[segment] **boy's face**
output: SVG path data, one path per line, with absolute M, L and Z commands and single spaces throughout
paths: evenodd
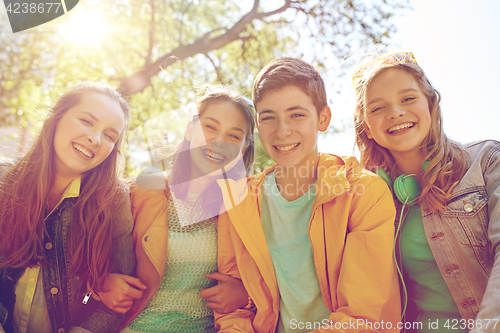
M 290 85 L 278 90 L 267 92 L 262 99 L 256 106 L 257 113 L 256 122 L 262 144 L 268 155 L 275 161 L 278 166 L 299 168 L 303 166 L 308 168 L 316 164 L 319 155 L 317 145 L 318 131 L 325 131 L 328 127 L 331 117 L 330 109 L 326 107 L 318 114 L 312 100 L 306 93 L 296 86 Z

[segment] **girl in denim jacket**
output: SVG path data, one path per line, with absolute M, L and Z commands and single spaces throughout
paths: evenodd
M 353 73 L 356 99 L 355 118 L 356 141 L 361 153 L 361 161 L 367 168 L 383 170 L 379 172 L 394 190 L 395 202 L 399 212 L 396 224 L 396 254 L 402 275 L 402 290 L 406 310 L 405 323 L 400 327 L 415 332 L 500 332 L 500 205 L 500 142 L 485 141 L 462 145 L 447 138 L 443 131 L 439 94 L 433 87 L 411 53 L 397 53 L 366 63 Z
M 105 278 L 113 271 L 130 274 L 135 264 L 132 246 L 132 220 L 127 186 L 119 181 L 119 155 L 129 115 L 128 104 L 109 86 L 97 83 L 83 83 L 66 92 L 58 101 L 49 113 L 38 138 L 28 153 L 2 174 L 0 186 L 0 327 L 9 332 L 110 332 L 117 328 L 124 317 L 89 299 L 93 291 L 101 290 Z

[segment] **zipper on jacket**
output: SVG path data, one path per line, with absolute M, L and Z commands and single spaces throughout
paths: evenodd
M 87 304 L 89 299 L 90 299 L 91 295 L 92 297 L 93 292 L 91 289 L 84 297 L 82 301 L 83 304 Z

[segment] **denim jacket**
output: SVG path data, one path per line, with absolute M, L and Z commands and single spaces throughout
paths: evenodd
M 500 181 L 500 142 L 489 140 L 469 144 L 462 146 L 470 158 L 467 172 L 449 197 L 444 212 L 431 212 L 423 201 L 421 209 L 426 237 L 438 266 L 463 319 L 472 321 L 468 328 L 475 333 L 500 331 L 500 322 L 493 328 L 496 322 L 485 319 L 495 320 L 500 318 Z M 489 323 L 488 328 L 484 327 Z
M 103 304 L 92 299 L 85 305 L 81 303 L 88 288 L 79 282 L 77 276 L 67 277 L 70 267 L 70 263 L 67 251 L 67 241 L 68 231 L 72 222 L 73 208 L 78 198 L 66 198 L 45 220 L 47 232 L 50 236 L 44 238 L 45 252 L 48 265 L 43 265 L 41 271 L 47 308 L 53 332 L 95 332 L 104 333 L 113 332 L 124 319 L 124 315 L 112 311 Z M 112 271 L 130 275 L 135 265 L 135 257 L 133 253 L 132 231 L 133 225 L 128 188 L 124 189 L 117 197 L 115 203 L 117 208 L 113 222 L 113 237 L 114 267 Z M 7 333 L 12 331 L 12 316 L 15 300 L 14 289 L 18 280 L 24 272 L 24 268 L 16 268 L 8 267 L 0 270 L 0 322 Z

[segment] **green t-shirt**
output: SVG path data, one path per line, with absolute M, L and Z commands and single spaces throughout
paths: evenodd
M 401 253 L 403 265 L 404 279 L 408 293 L 407 322 L 422 322 L 422 329 L 414 331 L 420 333 L 438 333 L 443 332 L 464 333 L 468 331 L 457 329 L 461 324 L 455 325 L 455 329 L 451 329 L 453 325 L 460 322 L 461 316 L 438 267 L 425 235 L 420 206 L 413 205 L 406 216 L 401 235 Z
M 196 200 L 198 196 L 190 193 L 185 200 L 168 200 L 168 248 L 165 271 L 160 286 L 145 308 L 121 333 L 150 332 L 173 332 L 202 333 L 215 331 L 213 311 L 207 307 L 207 301 L 200 296 L 201 289 L 215 286 L 217 281 L 206 278 L 205 274 L 217 272 L 217 233 L 214 217 L 202 221 Z
M 320 323 L 331 314 L 325 304 L 319 287 L 319 283 L 313 259 L 312 249 L 308 231 L 312 207 L 315 197 L 315 186 L 302 196 L 294 201 L 289 202 L 280 194 L 276 185 L 274 171 L 265 177 L 263 185 L 262 207 L 261 212 L 263 228 L 272 259 L 280 293 L 280 316 L 276 332 L 280 333 L 287 332 L 307 332 L 311 329 L 299 329 L 301 323 Z

